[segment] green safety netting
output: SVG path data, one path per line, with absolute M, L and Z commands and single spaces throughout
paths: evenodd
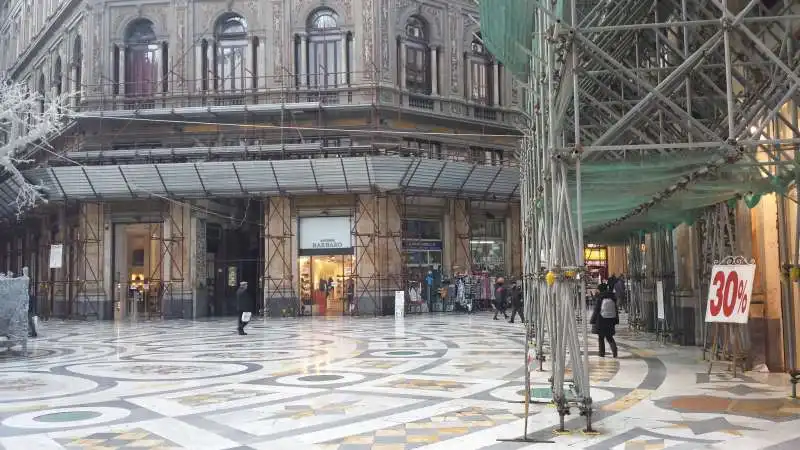
M 646 210 L 610 227 L 603 226 L 627 215 L 677 183 L 721 157 L 717 150 L 674 151 L 664 156 L 655 156 L 651 153 L 643 157 L 638 153 L 627 153 L 623 160 L 587 160 L 582 165 L 582 208 L 583 226 L 588 238 L 597 242 L 626 242 L 629 236 L 692 222 L 707 208 L 719 203 L 742 198 L 749 207 L 755 206 L 763 194 L 786 191 L 787 186 L 793 182 L 795 168 L 776 177 L 767 175 L 752 162 L 744 159 L 737 163 L 724 164 L 710 174 L 696 179 Z M 481 31 L 486 47 L 520 80 L 526 81 L 530 70 L 531 57 L 538 46 L 534 31 L 534 16 L 537 10 L 537 0 L 480 0 Z M 567 22 L 571 14 L 566 0 L 547 1 L 555 15 Z M 569 176 L 573 183 L 571 187 L 572 213 L 576 212 L 574 173 Z M 579 2 L 580 11 L 592 9 L 596 2 Z
M 488 50 L 503 63 L 505 67 L 521 80 L 525 80 L 530 70 L 530 56 L 534 27 L 534 15 L 537 8 L 536 3 L 530 0 L 480 0 L 481 35 Z M 558 1 L 563 4 L 563 0 Z
M 694 155 L 678 153 L 666 156 L 650 156 L 634 161 L 593 161 L 582 164 L 582 187 L 583 223 L 587 236 L 594 241 L 610 243 L 627 241 L 628 236 L 693 222 L 706 208 L 724 202 L 742 198 L 749 207 L 754 207 L 762 195 L 777 192 L 784 192 L 794 178 L 789 173 L 782 178 L 765 174 L 757 165 L 744 161 L 725 164 L 702 176 L 696 178 L 649 208 L 610 227 L 604 226 L 630 213 L 651 200 L 686 177 L 705 167 L 720 156 L 694 152 Z M 577 207 L 573 204 L 573 214 Z

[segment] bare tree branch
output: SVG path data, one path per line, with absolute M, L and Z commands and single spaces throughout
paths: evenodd
M 11 81 L 0 80 L 0 176 L 6 171 L 18 186 L 17 196 L 14 202 L 18 218 L 27 210 L 35 206 L 37 202 L 46 202 L 43 191 L 43 186 L 30 183 L 19 170 L 18 165 L 33 162 L 26 158 L 37 148 L 50 149 L 50 140 L 62 132 L 66 125 L 66 117 L 70 114 L 66 109 L 69 95 L 50 95 L 33 92 L 25 85 Z

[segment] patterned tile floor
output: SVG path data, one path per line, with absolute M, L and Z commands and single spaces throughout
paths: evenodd
M 220 450 L 231 449 L 440 450 L 572 448 L 607 449 L 800 449 L 800 402 L 788 399 L 789 386 L 785 377 L 746 373 L 735 377 L 722 371 L 707 375 L 697 349 L 660 345 L 647 336 L 619 331 L 620 359 L 590 357 L 597 435 L 582 434 L 583 419 L 574 413 L 567 420 L 568 435 L 552 433 L 559 419 L 549 403 L 549 372 L 534 372 L 528 437 L 554 442 L 540 445 L 506 441 L 521 437 L 524 426 L 522 367 L 524 359 L 522 325 L 510 325 L 481 314 L 414 316 L 398 322 L 391 318 L 294 319 L 255 321 L 246 336 L 236 336 L 234 320 L 113 323 L 52 321 L 43 323 L 41 337 L 30 343 L 30 357 L 0 353 L 0 449 L 69 449 L 73 450 L 162 449 Z

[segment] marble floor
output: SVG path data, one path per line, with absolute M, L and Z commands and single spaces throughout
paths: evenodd
M 395 322 L 394 318 L 283 319 L 253 322 L 246 337 L 235 334 L 235 320 L 114 323 L 50 321 L 42 324 L 41 337 L 32 341 L 28 358 L 0 352 L 0 448 L 16 450 L 184 449 L 201 450 L 246 449 L 327 449 L 348 450 L 582 448 L 593 449 L 800 449 L 800 402 L 790 400 L 786 378 L 746 373 L 735 378 L 721 370 L 707 375 L 699 350 L 656 344 L 651 337 L 619 330 L 620 359 L 591 357 L 597 435 L 582 434 L 583 419 L 576 415 L 568 416 L 569 434 L 553 434 L 559 418 L 549 401 L 548 374 L 535 372 L 528 437 L 552 443 L 538 444 L 504 441 L 520 438 L 524 430 L 523 385 L 524 342 L 521 324 L 511 325 L 484 314 L 470 315 L 420 315 Z

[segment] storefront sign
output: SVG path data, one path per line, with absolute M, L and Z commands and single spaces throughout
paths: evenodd
M 58 269 L 62 267 L 63 255 L 63 244 L 51 244 L 50 248 L 49 269 Z
M 748 323 L 749 317 L 750 301 L 752 293 L 755 270 L 755 264 L 748 265 L 714 265 L 712 269 L 711 283 L 709 290 L 705 322 L 737 323 L 742 324 Z
M 437 251 L 441 251 L 443 247 L 441 241 L 431 241 L 409 240 L 403 240 L 403 247 L 408 250 L 418 250 Z
M 299 240 L 299 249 L 302 255 L 327 254 L 348 254 L 352 252 L 352 220 L 350 216 L 342 217 L 301 217 L 298 224 Z
M 313 249 L 339 249 L 348 247 L 341 241 L 334 239 L 324 239 L 316 241 L 312 241 L 311 245 Z
M 400 319 L 404 318 L 405 308 L 405 291 L 395 291 L 395 318 Z

